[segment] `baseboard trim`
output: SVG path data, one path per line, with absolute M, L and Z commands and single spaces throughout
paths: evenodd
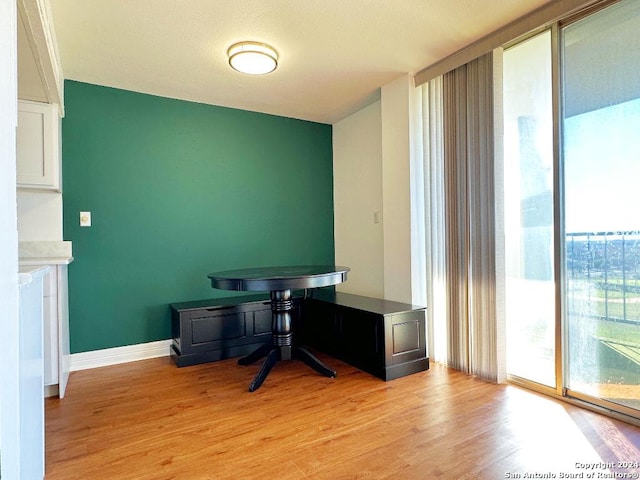
M 166 356 L 170 356 L 171 339 L 113 348 L 70 354 L 70 372 L 101 367 L 141 360 Z
M 59 395 L 59 386 L 60 385 L 57 384 L 53 385 L 45 385 L 44 388 L 44 396 L 45 398 L 54 397 Z

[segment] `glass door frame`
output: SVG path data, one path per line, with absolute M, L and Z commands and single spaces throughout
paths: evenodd
M 558 26 L 557 22 L 553 24 L 536 29 L 521 37 L 504 45 L 504 50 L 517 45 L 545 32 L 550 30 L 551 58 L 552 127 L 553 183 L 553 221 L 554 231 L 553 244 L 555 303 L 554 333 L 555 339 L 554 351 L 555 371 L 555 387 L 548 386 L 514 374 L 507 374 L 507 380 L 512 383 L 549 396 L 562 397 L 564 392 L 563 369 L 564 371 L 563 356 L 564 348 L 562 330 L 562 309 L 560 303 L 562 292 L 562 265 L 558 257 L 563 253 L 558 247 L 564 232 L 560 232 L 559 227 L 560 216 L 562 212 L 562 206 L 560 166 L 560 120 L 559 67 L 559 57 Z
M 556 288 L 556 394 L 566 400 L 586 408 L 615 417 L 640 426 L 640 411 L 608 400 L 572 390 L 568 386 L 569 358 L 569 345 L 567 301 L 566 262 L 566 234 L 564 216 L 565 207 L 564 184 L 563 134 L 562 127 L 564 115 L 561 102 L 562 86 L 561 69 L 562 65 L 561 38 L 563 28 L 605 9 L 621 0 L 605 0 L 552 25 L 552 62 L 554 129 L 553 135 L 554 147 L 554 237 Z
M 555 394 L 561 397 L 565 396 L 565 373 L 568 367 L 567 356 L 568 348 L 565 324 L 565 309 L 566 287 L 564 271 L 565 259 L 564 250 L 564 240 L 566 233 L 564 226 L 564 174 L 562 156 L 562 142 L 561 79 L 560 72 L 561 58 L 559 46 L 560 42 L 560 25 L 556 22 L 551 26 L 552 62 L 552 92 L 553 126 L 553 151 L 554 163 L 553 167 L 554 199 L 554 268 L 556 295 L 555 341 L 556 347 L 556 383 Z
M 565 272 L 566 268 L 565 241 L 566 232 L 564 218 L 565 197 L 564 196 L 563 139 L 562 123 L 563 115 L 561 94 L 562 80 L 561 76 L 562 56 L 560 49 L 562 28 L 598 12 L 618 2 L 620 0 L 604 0 L 571 16 L 535 30 L 507 44 L 502 48 L 507 49 L 531 38 L 547 30 L 551 30 L 551 62 L 553 130 L 552 134 L 553 148 L 553 201 L 554 247 L 555 313 L 555 370 L 556 384 L 554 388 L 511 374 L 507 374 L 507 380 L 511 383 L 572 403 L 585 408 L 617 418 L 629 423 L 640 425 L 640 414 L 637 410 L 619 404 L 571 390 L 567 387 L 569 363 L 567 308 L 566 297 L 567 288 Z

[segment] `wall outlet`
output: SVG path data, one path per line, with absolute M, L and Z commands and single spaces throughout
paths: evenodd
M 91 212 L 85 211 L 81 212 L 80 213 L 80 226 L 83 227 L 90 227 L 91 225 Z

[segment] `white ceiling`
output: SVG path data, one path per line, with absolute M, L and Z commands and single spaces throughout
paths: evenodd
M 330 124 L 337 122 L 378 97 L 379 87 L 406 73 L 414 73 L 519 17 L 545 4 L 548 0 L 84 0 L 50 0 L 56 35 L 65 78 L 168 97 L 261 112 Z M 226 50 L 231 44 L 245 40 L 260 41 L 274 46 L 280 55 L 279 68 L 271 74 L 253 77 L 237 73 L 227 65 Z

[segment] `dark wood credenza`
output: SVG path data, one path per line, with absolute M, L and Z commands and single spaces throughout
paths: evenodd
M 426 352 L 426 317 L 424 308 L 397 302 L 330 291 L 316 290 L 309 298 L 294 297 L 293 322 L 296 341 L 332 356 L 386 381 L 428 369 L 429 361 Z M 179 367 L 246 355 L 271 337 L 271 308 L 268 294 L 244 296 L 171 304 L 173 338 L 171 356 Z
M 390 380 L 428 369 L 429 361 L 426 351 L 426 312 L 424 308 L 398 302 L 338 292 L 323 291 L 306 300 L 303 306 L 303 313 L 301 332 L 302 342 L 384 380 Z
M 223 298 L 171 304 L 172 338 L 171 355 L 176 364 L 181 367 L 246 355 L 252 351 L 259 345 L 271 338 L 271 311 L 269 294 Z

